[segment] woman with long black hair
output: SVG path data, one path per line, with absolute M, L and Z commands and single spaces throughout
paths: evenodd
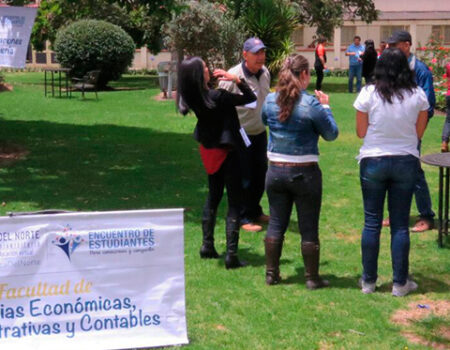
M 213 75 L 221 80 L 234 82 L 243 94 L 234 94 L 222 89 L 210 89 L 207 85 L 210 79 L 208 68 L 201 58 L 194 57 L 182 61 L 178 70 L 178 92 L 179 100 L 178 107 L 182 114 L 187 114 L 191 109 L 195 114 L 198 120 L 194 133 L 194 137 L 200 144 L 200 154 L 207 173 L 209 190 L 207 199 L 204 207 L 202 221 L 203 241 L 200 251 L 201 258 L 218 258 L 219 256 L 214 246 L 214 231 L 217 208 L 223 195 L 225 186 L 227 190 L 228 208 L 226 223 L 226 249 L 225 265 L 227 269 L 241 267 L 245 265 L 239 260 L 237 255 L 239 236 L 242 187 L 238 153 L 241 148 L 246 147 L 247 138 L 240 126 L 235 106 L 248 104 L 256 100 L 256 96 L 243 79 L 224 70 L 216 69 Z
M 375 67 L 375 81 L 362 89 L 354 104 L 356 111 L 356 133 L 364 141 L 357 158 L 360 163 L 360 177 L 364 206 L 364 226 L 361 243 L 363 272 L 361 282 L 362 293 L 369 294 L 376 290 L 377 272 L 384 199 L 387 193 L 391 232 L 391 255 L 393 271 L 393 284 L 392 295 L 403 296 L 417 289 L 417 284 L 409 278 L 409 258 L 410 242 L 408 225 L 411 203 L 419 165 L 419 153 L 417 146 L 424 133 L 427 122 L 427 110 L 429 106 L 425 93 L 415 82 L 414 73 L 409 67 L 406 56 L 398 49 L 386 49 L 380 57 Z

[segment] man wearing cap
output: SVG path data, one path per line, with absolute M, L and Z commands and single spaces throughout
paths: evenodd
M 435 97 L 432 74 L 428 67 L 415 56 L 411 51 L 412 38 L 409 32 L 401 30 L 393 33 L 391 37 L 386 41 L 390 48 L 394 47 L 399 49 L 407 56 L 410 68 L 414 71 L 417 85 L 424 90 L 429 103 L 428 116 L 428 122 L 434 115 Z M 420 217 L 412 229 L 413 232 L 422 232 L 433 228 L 434 219 L 435 214 L 432 209 L 431 199 L 428 186 L 425 177 L 424 171 L 419 166 L 419 172 L 415 190 L 416 205 L 418 209 Z M 384 220 L 383 223 L 385 226 L 390 225 L 388 221 Z M 421 141 L 419 141 L 418 147 L 420 152 Z
M 267 169 L 267 136 L 265 127 L 262 122 L 261 115 L 262 105 L 270 89 L 270 74 L 268 70 L 264 65 L 266 56 L 266 47 L 260 39 L 254 37 L 246 40 L 243 47 L 243 55 L 244 61 L 231 68 L 229 72 L 245 80 L 257 96 L 257 101 L 244 106 L 240 106 L 236 107 L 241 125 L 248 137 L 250 144 L 242 153 L 241 161 L 243 180 L 244 201 L 241 216 L 241 225 L 244 230 L 254 232 L 262 231 L 262 226 L 259 224 L 268 222 L 269 217 L 263 213 L 262 209 L 259 203 L 264 192 L 265 182 L 265 177 Z M 235 93 L 241 93 L 234 82 L 221 81 L 219 87 Z

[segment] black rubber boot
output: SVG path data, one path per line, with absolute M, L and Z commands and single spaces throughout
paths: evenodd
M 279 268 L 279 263 L 282 251 L 283 239 L 269 238 L 265 238 L 264 242 L 265 242 L 266 267 L 266 285 L 274 285 L 280 283 L 281 279 Z
M 203 242 L 200 251 L 200 257 L 204 259 L 215 259 L 219 258 L 219 255 L 215 249 L 214 244 L 214 230 L 216 222 L 216 211 L 208 209 L 204 209 L 202 220 Z
M 240 222 L 238 218 L 226 218 L 226 246 L 227 250 L 225 260 L 225 265 L 226 269 L 233 269 L 242 267 L 248 265 L 244 262 L 240 261 L 237 255 L 239 238 L 239 234 Z
M 316 242 L 302 242 L 301 247 L 302 254 L 304 262 L 305 269 L 305 273 L 306 287 L 311 290 L 330 286 L 329 285 L 329 281 L 322 279 L 319 275 L 320 247 L 320 243 Z

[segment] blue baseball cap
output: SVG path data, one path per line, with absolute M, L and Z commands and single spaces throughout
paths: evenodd
M 243 50 L 248 52 L 255 53 L 262 49 L 266 49 L 266 47 L 262 41 L 259 38 L 253 37 L 246 40 L 243 46 Z

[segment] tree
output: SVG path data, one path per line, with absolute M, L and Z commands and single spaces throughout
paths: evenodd
M 378 18 L 378 12 L 375 8 L 374 0 L 286 0 L 286 2 L 297 5 L 297 18 L 300 24 L 317 27 L 317 36 L 331 37 L 334 28 L 338 26 L 342 25 L 344 18 L 352 20 L 357 19 L 370 23 Z M 234 12 L 234 17 L 239 18 L 248 13 L 248 9 L 254 9 L 255 0 L 213 0 L 211 1 L 223 3 Z
M 240 53 L 244 37 L 242 30 L 242 25 L 239 20 L 235 20 L 226 14 L 221 7 L 203 0 L 198 1 L 191 1 L 186 9 L 164 26 L 164 30 L 166 34 L 166 44 L 170 48 L 178 51 L 180 59 L 183 55 L 195 56 L 199 56 L 203 58 L 208 66 L 230 66 L 236 62 Z
M 46 39 L 53 43 L 55 39 L 57 31 L 61 28 L 73 22 L 83 19 L 97 19 L 106 21 L 119 26 L 123 29 L 131 36 L 138 47 L 146 45 L 152 52 L 156 53 L 160 51 L 162 47 L 162 40 L 161 25 L 171 19 L 172 13 L 175 13 L 181 6 L 177 0 L 43 0 L 40 5 L 32 35 L 32 44 L 37 49 L 43 49 Z

